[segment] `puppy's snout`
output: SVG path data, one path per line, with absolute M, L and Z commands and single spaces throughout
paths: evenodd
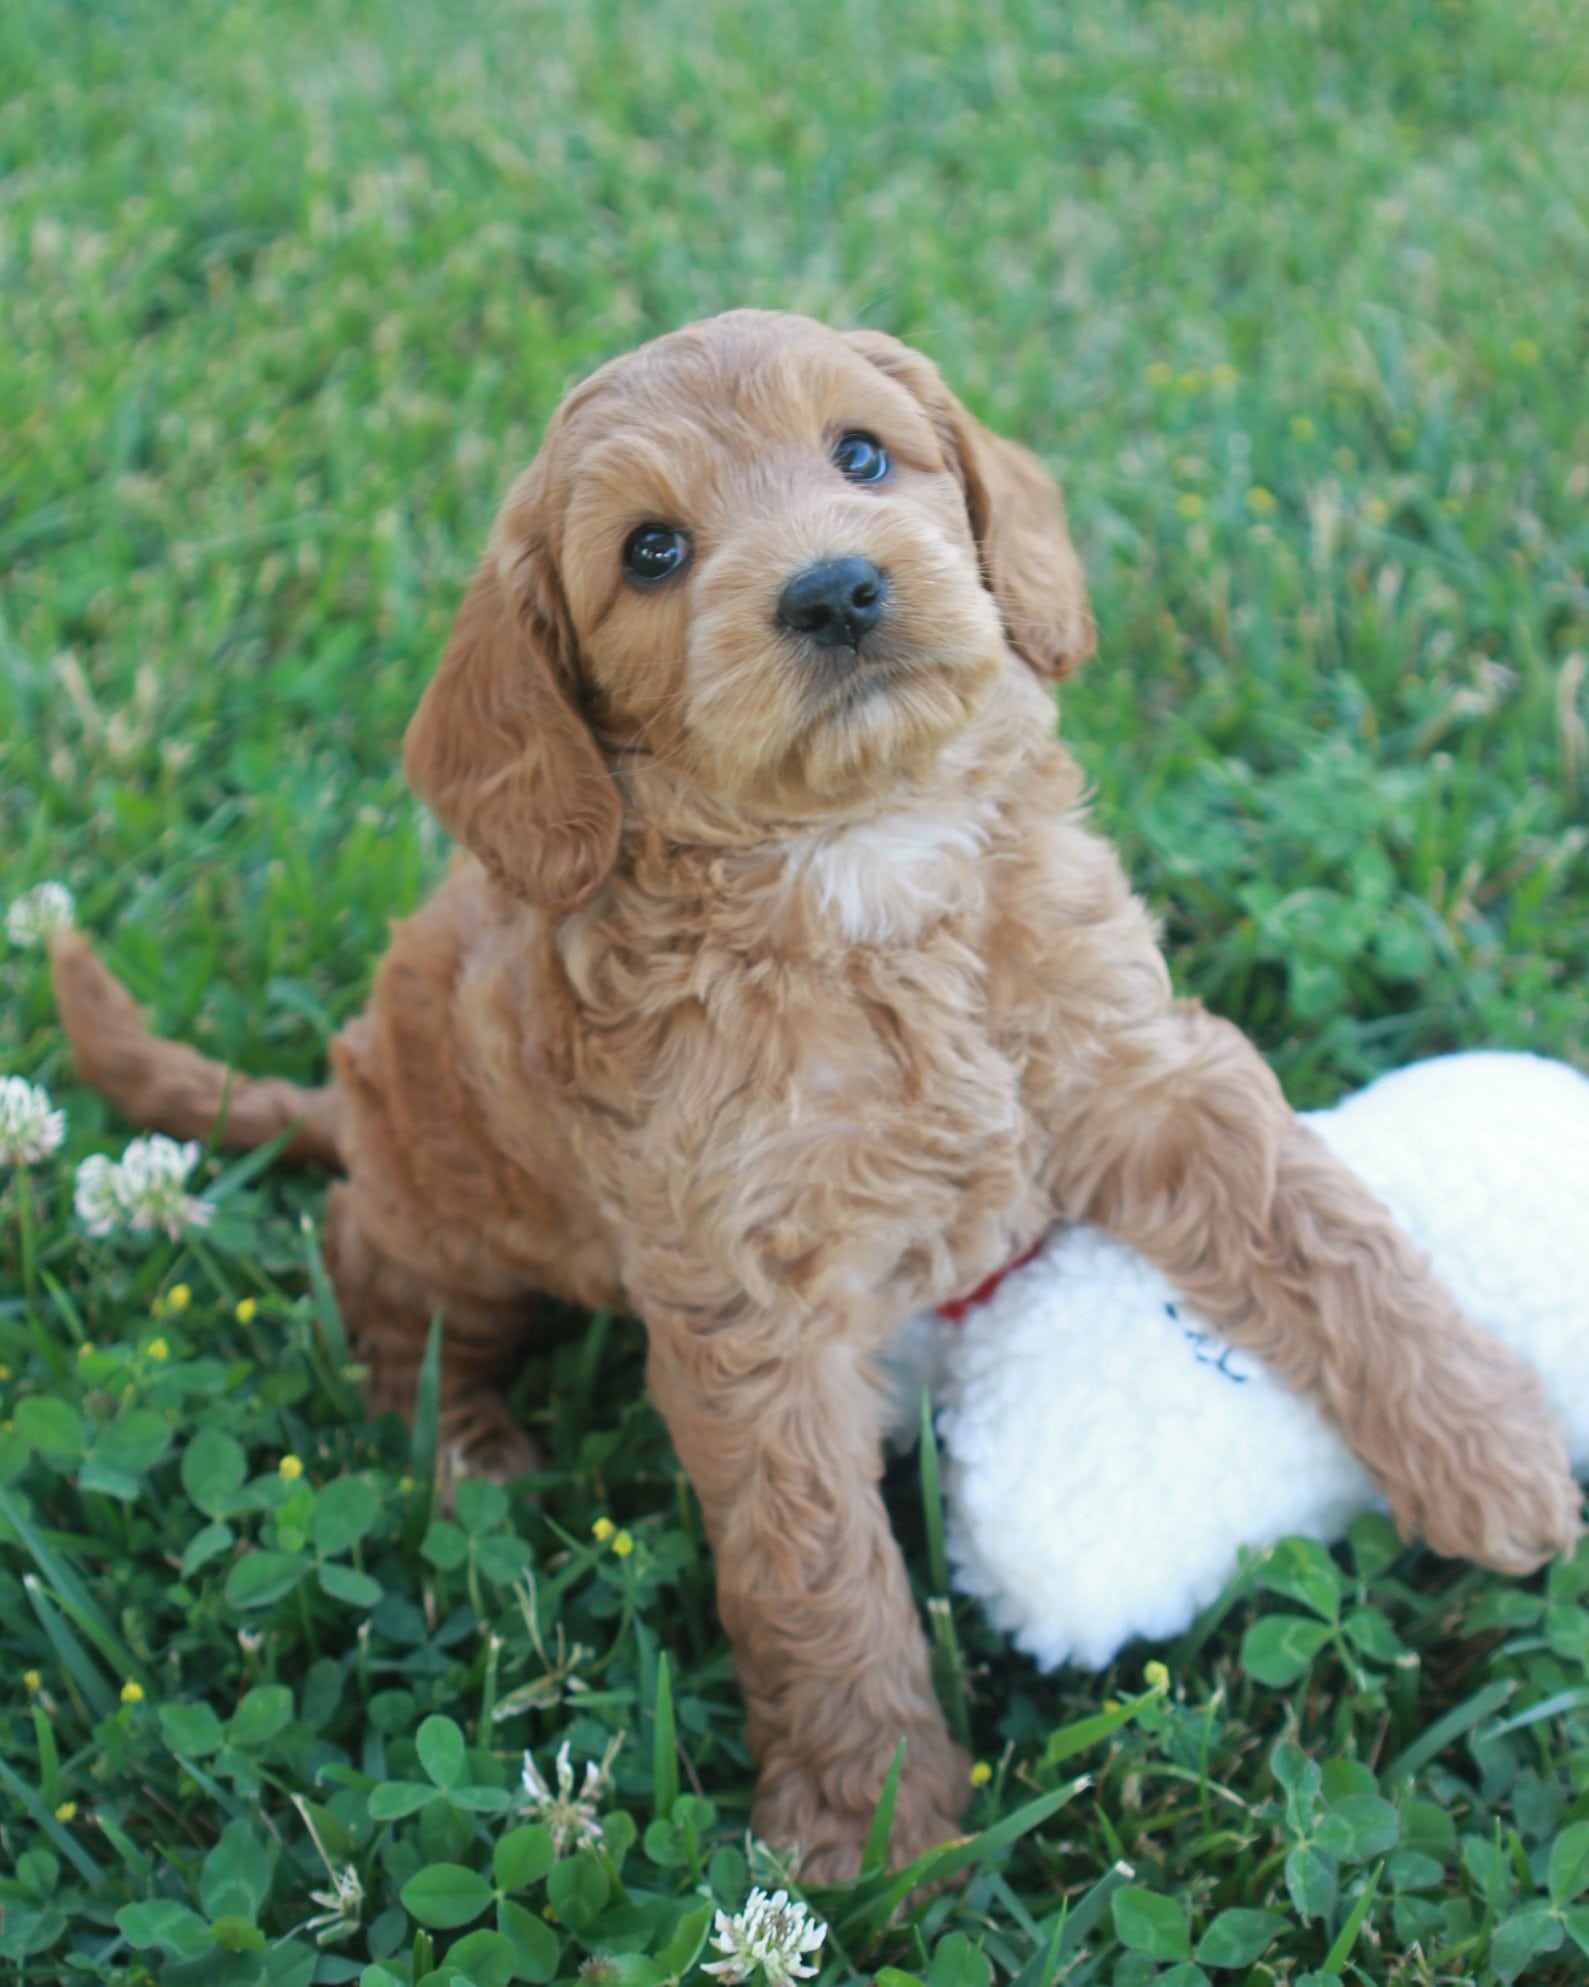
M 879 621 L 888 590 L 887 578 L 873 562 L 859 555 L 816 563 L 794 576 L 783 588 L 777 603 L 777 620 L 784 629 L 824 647 L 857 648 Z

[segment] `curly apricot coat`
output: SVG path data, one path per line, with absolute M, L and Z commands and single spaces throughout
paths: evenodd
M 966 1761 L 946 1734 L 904 1568 L 881 1503 L 878 1356 L 906 1316 L 974 1286 L 1060 1218 L 1098 1222 L 1162 1265 L 1204 1312 L 1321 1402 L 1383 1486 L 1403 1531 L 1505 1568 L 1529 1568 L 1576 1535 L 1579 1499 L 1538 1384 L 1462 1315 L 1376 1201 L 1293 1118 L 1270 1071 L 1236 1029 L 1173 997 L 1151 920 L 1084 816 L 1079 772 L 1056 738 L 1046 686 L 1091 649 L 1093 625 L 1056 490 L 1036 460 L 980 428 L 923 358 L 887 337 L 740 311 L 678 332 L 604 368 L 570 396 L 507 502 L 406 744 L 410 780 L 471 854 L 393 938 L 365 1013 L 338 1037 L 325 1090 L 249 1082 L 148 1035 L 131 1002 L 79 939 L 57 946 L 58 998 L 83 1071 L 136 1119 L 199 1133 L 247 1146 L 300 1120 L 292 1155 L 334 1165 L 327 1255 L 377 1403 L 408 1407 L 428 1317 L 444 1313 L 446 1426 L 463 1466 L 510 1472 L 528 1453 L 501 1400 L 533 1293 L 634 1309 L 648 1327 L 650 1386 L 704 1509 L 761 1775 L 756 1828 L 801 1849 L 808 1878 L 851 1873 L 891 1754 L 908 1740 L 892 1853 L 901 1860 L 953 1831 L 967 1790 Z M 849 647 L 813 643 L 780 617 L 781 589 L 815 564 L 859 558 L 887 591 L 876 627 Z M 625 546 L 648 523 L 675 533 L 683 563 L 656 585 L 625 569 Z M 849 481 L 835 445 L 855 433 L 886 450 L 884 477 Z

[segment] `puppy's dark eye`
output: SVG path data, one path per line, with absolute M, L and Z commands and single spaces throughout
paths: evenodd
M 635 529 L 624 543 L 622 561 L 626 574 L 638 584 L 648 586 L 660 583 L 679 571 L 688 561 L 691 545 L 687 534 L 675 528 L 650 522 Z
M 889 472 L 891 464 L 887 451 L 876 437 L 864 431 L 850 431 L 841 436 L 833 451 L 832 460 L 846 478 L 853 482 L 865 484 L 881 482 Z

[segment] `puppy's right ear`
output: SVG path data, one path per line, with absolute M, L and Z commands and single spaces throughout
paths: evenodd
M 406 732 L 404 755 L 407 780 L 452 835 L 470 849 L 504 887 L 534 905 L 570 908 L 585 901 L 603 882 L 617 859 L 621 807 L 616 787 L 573 697 L 573 646 L 545 545 L 534 539 L 505 548 L 494 538 L 459 611 L 445 656 Z

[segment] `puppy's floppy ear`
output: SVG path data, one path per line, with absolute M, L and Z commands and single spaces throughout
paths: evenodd
M 924 356 L 890 336 L 873 330 L 848 333 L 851 346 L 912 393 L 930 416 L 961 481 L 987 587 L 998 604 L 1012 648 L 1039 674 L 1054 679 L 1068 674 L 1092 653 L 1097 640 L 1081 566 L 1069 537 L 1060 492 L 1036 456 L 984 429 L 949 391 L 935 367 Z
M 500 526 L 459 611 L 444 659 L 407 730 L 404 753 L 407 779 L 451 834 L 471 850 L 503 886 L 534 905 L 572 907 L 586 900 L 609 874 L 617 855 L 621 808 L 616 787 L 574 699 L 572 644 L 545 543 L 534 535 L 509 542 Z

